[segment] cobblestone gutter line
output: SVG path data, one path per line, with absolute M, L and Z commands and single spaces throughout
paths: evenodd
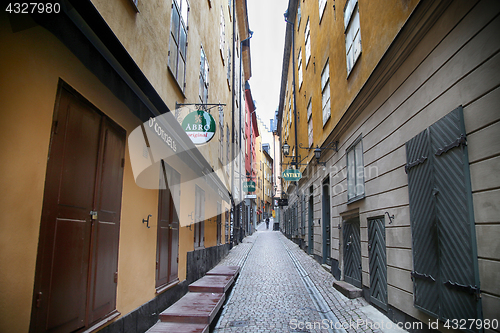
M 343 295 L 332 286 L 335 279 L 332 274 L 328 272 L 316 261 L 307 254 L 296 244 L 287 238 L 282 233 L 278 236 L 288 251 L 294 255 L 308 276 L 314 284 L 324 300 L 333 313 L 346 328 L 346 332 L 350 333 L 361 332 L 370 332 L 379 333 L 384 331 L 377 329 L 372 329 L 372 327 L 376 327 L 375 322 L 371 319 L 363 312 L 362 308 L 371 307 L 371 305 L 363 298 L 349 299 Z M 364 324 L 359 327 L 352 327 L 351 323 L 357 323 L 359 319 Z
M 318 290 L 312 280 L 308 273 L 302 266 L 295 255 L 290 249 L 284 242 L 283 239 L 285 237 L 280 237 L 280 240 L 287 252 L 295 266 L 303 282 L 306 287 L 313 302 L 316 308 L 320 314 L 323 320 L 327 320 L 330 325 L 331 326 L 327 328 L 328 332 L 342 333 L 346 333 L 346 330 L 342 328 L 341 324 L 338 319 L 334 314 L 330 307 L 326 302 L 324 298 Z M 339 327 L 338 329 L 335 327 Z

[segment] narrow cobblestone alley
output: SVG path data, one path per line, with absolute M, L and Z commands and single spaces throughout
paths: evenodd
M 334 278 L 295 244 L 278 232 L 266 230 L 265 224 L 261 224 L 253 235 L 244 239 L 243 243 L 233 249 L 219 265 L 241 265 L 242 270 L 213 332 L 367 332 L 404 331 L 395 327 L 391 331 L 385 328 L 395 325 L 361 298 L 349 300 L 332 287 Z M 383 324 L 385 329 L 377 329 Z

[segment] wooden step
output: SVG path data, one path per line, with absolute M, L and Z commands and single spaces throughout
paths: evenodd
M 240 267 L 238 266 L 216 266 L 211 270 L 206 273 L 206 275 L 219 275 L 232 276 L 236 277 L 238 275 L 240 271 Z
M 189 292 L 219 293 L 225 293 L 234 282 L 234 276 L 218 275 L 206 275 L 191 284 L 190 284 L 188 288 Z
M 159 322 L 149 329 L 146 333 L 205 333 L 209 333 L 209 325 L 205 324 L 178 323 L 170 322 Z
M 225 293 L 208 293 L 188 292 L 185 296 L 164 311 L 159 316 L 161 321 L 164 322 L 190 323 L 201 324 L 205 324 L 209 325 L 224 303 L 225 297 Z

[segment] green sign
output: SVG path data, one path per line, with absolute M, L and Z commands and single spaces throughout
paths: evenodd
M 204 111 L 195 111 L 188 114 L 184 119 L 182 123 L 182 127 L 186 133 L 191 139 L 193 143 L 198 145 L 206 143 L 210 141 L 214 135 L 216 131 L 216 123 L 214 119 L 208 112 Z
M 254 181 L 243 182 L 243 191 L 246 192 L 253 192 L 255 191 L 255 187 L 256 185 Z
M 297 181 L 301 179 L 302 178 L 302 174 L 300 171 L 300 170 L 287 169 L 282 172 L 282 179 L 284 179 L 286 181 Z

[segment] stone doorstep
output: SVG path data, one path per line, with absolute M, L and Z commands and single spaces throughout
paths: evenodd
M 217 293 L 225 293 L 234 282 L 234 276 L 220 275 L 206 275 L 189 285 L 189 291 L 192 292 Z
M 225 294 L 221 293 L 198 293 L 188 292 L 185 296 L 164 311 L 159 315 L 161 322 L 192 323 L 209 325 L 212 321 L 224 303 L 225 298 Z
M 350 299 L 359 298 L 357 297 L 362 297 L 362 289 L 360 289 L 344 281 L 334 281 L 333 283 L 333 287 L 344 295 Z
M 233 276 L 236 278 L 240 271 L 240 267 L 238 266 L 216 266 L 211 270 L 206 273 L 206 275 L 214 275 Z
M 159 322 L 149 329 L 146 333 L 173 333 L 171 332 L 180 333 L 209 333 L 209 325 L 203 324 L 178 323 L 171 322 Z

